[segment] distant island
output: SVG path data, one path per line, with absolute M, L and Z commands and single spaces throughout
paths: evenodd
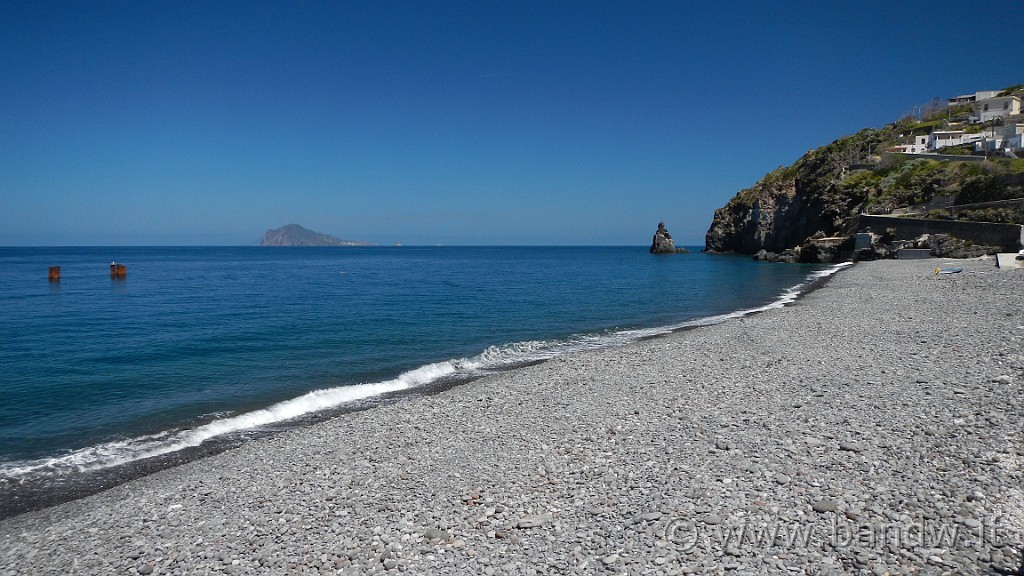
M 281 228 L 268 230 L 263 236 L 260 242 L 260 246 L 372 246 L 373 244 L 358 241 L 342 240 L 332 236 L 307 229 L 297 224 L 290 224 Z

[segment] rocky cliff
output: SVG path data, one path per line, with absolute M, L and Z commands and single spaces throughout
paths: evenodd
M 723 207 L 717 210 L 706 236 L 705 250 L 710 252 L 781 253 L 812 243 L 814 239 L 850 236 L 855 232 L 859 214 L 863 211 L 878 214 L 888 214 L 900 209 L 918 207 L 923 216 L 949 219 L 949 213 L 941 210 L 928 213 L 928 203 L 938 197 L 952 197 L 959 204 L 1024 197 L 1024 159 L 991 159 L 981 162 L 941 160 L 884 153 L 887 148 L 912 135 L 921 124 L 911 120 L 904 120 L 880 129 L 866 129 L 809 152 L 789 167 L 781 167 L 768 174 L 752 188 L 742 190 Z M 960 213 L 957 218 L 981 221 L 1000 221 L 985 213 L 975 217 L 969 211 Z
M 865 130 L 809 152 L 789 167 L 781 167 L 768 174 L 753 187 L 740 192 L 716 213 L 706 236 L 705 250 L 716 252 L 734 252 L 754 254 L 761 250 L 779 252 L 798 246 L 810 237 L 820 232 L 827 237 L 850 232 L 850 219 L 858 214 L 867 197 L 867 190 L 849 190 L 840 185 L 850 166 L 865 161 L 873 155 L 878 147 L 883 146 L 893 139 L 893 127 L 880 130 Z
M 363 242 L 341 240 L 332 236 L 312 231 L 296 224 L 290 224 L 281 228 L 269 230 L 265 233 L 260 243 L 261 246 L 364 246 L 371 245 Z

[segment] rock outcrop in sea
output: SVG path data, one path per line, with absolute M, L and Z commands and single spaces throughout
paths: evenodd
M 269 230 L 265 233 L 260 243 L 261 246 L 366 246 L 373 245 L 365 242 L 342 240 L 329 235 L 309 230 L 297 224 L 290 224 L 281 228 Z
M 653 254 L 665 254 L 684 253 L 689 251 L 683 248 L 677 248 L 670 234 L 667 230 L 663 221 L 659 223 L 658 228 L 653 238 L 652 244 L 649 251 Z

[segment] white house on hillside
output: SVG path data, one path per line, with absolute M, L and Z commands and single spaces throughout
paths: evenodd
M 1000 91 L 979 91 L 972 94 L 967 94 L 947 99 L 947 106 L 955 106 L 961 104 L 977 102 L 995 97 Z
M 1007 96 L 990 98 L 976 103 L 975 110 L 978 116 L 980 122 L 986 122 L 994 119 L 1013 115 L 1017 115 L 1021 113 L 1021 100 L 1019 96 Z
M 1024 148 L 1024 124 L 1012 124 L 984 131 L 984 138 L 980 141 L 975 143 L 975 150 L 980 151 L 992 151 L 1004 149 L 1019 149 Z
M 959 145 L 963 143 L 964 130 L 934 130 L 929 137 L 929 149 L 934 150 L 942 147 Z
M 892 151 L 910 154 L 923 154 L 930 153 L 945 147 L 975 143 L 985 139 L 985 133 L 966 133 L 962 130 L 937 130 L 928 135 L 915 136 L 913 143 L 894 146 Z
M 976 142 L 983 139 L 983 133 L 966 133 L 962 130 L 935 130 L 928 136 L 927 149 L 934 150 L 949 146 L 956 146 Z
M 976 152 L 989 152 L 1003 150 L 1019 150 L 1024 148 L 1024 123 L 1020 123 L 1020 116 L 1022 112 L 1022 97 L 1018 95 L 997 96 L 999 91 L 979 91 L 972 94 L 966 94 L 948 99 L 949 106 L 973 103 L 974 114 L 970 119 L 972 124 L 989 122 L 993 124 L 977 132 L 949 129 L 932 131 L 931 134 L 914 136 L 913 143 L 901 144 L 891 147 L 891 151 L 909 154 L 930 154 L 939 151 L 943 148 L 973 144 Z M 1001 123 L 1010 125 L 996 127 L 994 119 L 1002 119 Z M 974 126 L 974 131 L 982 127 Z
M 928 152 L 928 143 L 931 136 L 925 135 L 921 136 L 915 136 L 913 144 L 903 144 L 894 146 L 892 150 L 896 152 L 910 154 L 922 154 Z

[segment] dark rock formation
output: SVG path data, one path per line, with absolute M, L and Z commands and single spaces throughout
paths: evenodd
M 771 263 L 794 263 L 798 262 L 798 253 L 796 249 L 787 249 L 781 253 L 771 252 L 761 249 L 752 257 L 756 260 Z
M 831 263 L 841 260 L 840 252 L 851 247 L 851 239 L 846 237 L 826 237 L 822 232 L 806 240 L 797 250 L 798 258 L 798 262 L 805 263 Z
M 848 249 L 849 239 L 844 237 L 835 238 L 822 236 L 810 238 L 798 247 L 787 249 L 777 253 L 761 249 L 752 257 L 756 260 L 772 263 L 832 263 L 840 260 L 840 251 Z
M 928 248 L 933 256 L 944 258 L 973 258 L 985 255 L 995 255 L 1001 251 L 1000 247 L 971 244 L 964 240 L 945 234 L 931 234 L 924 238 L 920 238 L 914 243 L 921 248 Z
M 869 247 L 856 251 L 853 257 L 854 261 L 865 261 L 885 259 L 896 259 L 898 248 L 895 244 L 895 229 L 891 228 L 887 228 L 883 234 L 876 234 L 867 229 L 866 233 L 870 234 L 871 239 Z
M 653 238 L 652 244 L 649 251 L 654 254 L 669 253 L 675 253 L 675 247 L 673 239 L 667 230 L 663 221 L 659 223 L 658 228 Z
M 683 253 L 689 252 L 684 248 L 677 248 L 671 236 L 667 230 L 663 221 L 659 223 L 658 228 L 653 238 L 652 244 L 649 251 L 653 254 L 660 254 Z
M 268 230 L 264 235 L 260 243 L 261 246 L 365 246 L 372 245 L 362 242 L 341 240 L 331 236 L 309 230 L 297 224 L 290 224 L 278 229 Z
M 812 233 L 823 226 L 815 212 L 822 208 L 797 193 L 795 179 L 780 180 L 774 179 L 769 174 L 753 188 L 740 193 L 755 197 L 751 203 L 735 200 L 715 212 L 713 222 L 706 236 L 706 250 L 712 252 L 727 252 L 754 253 L 762 249 L 771 252 L 779 252 L 797 246 Z

